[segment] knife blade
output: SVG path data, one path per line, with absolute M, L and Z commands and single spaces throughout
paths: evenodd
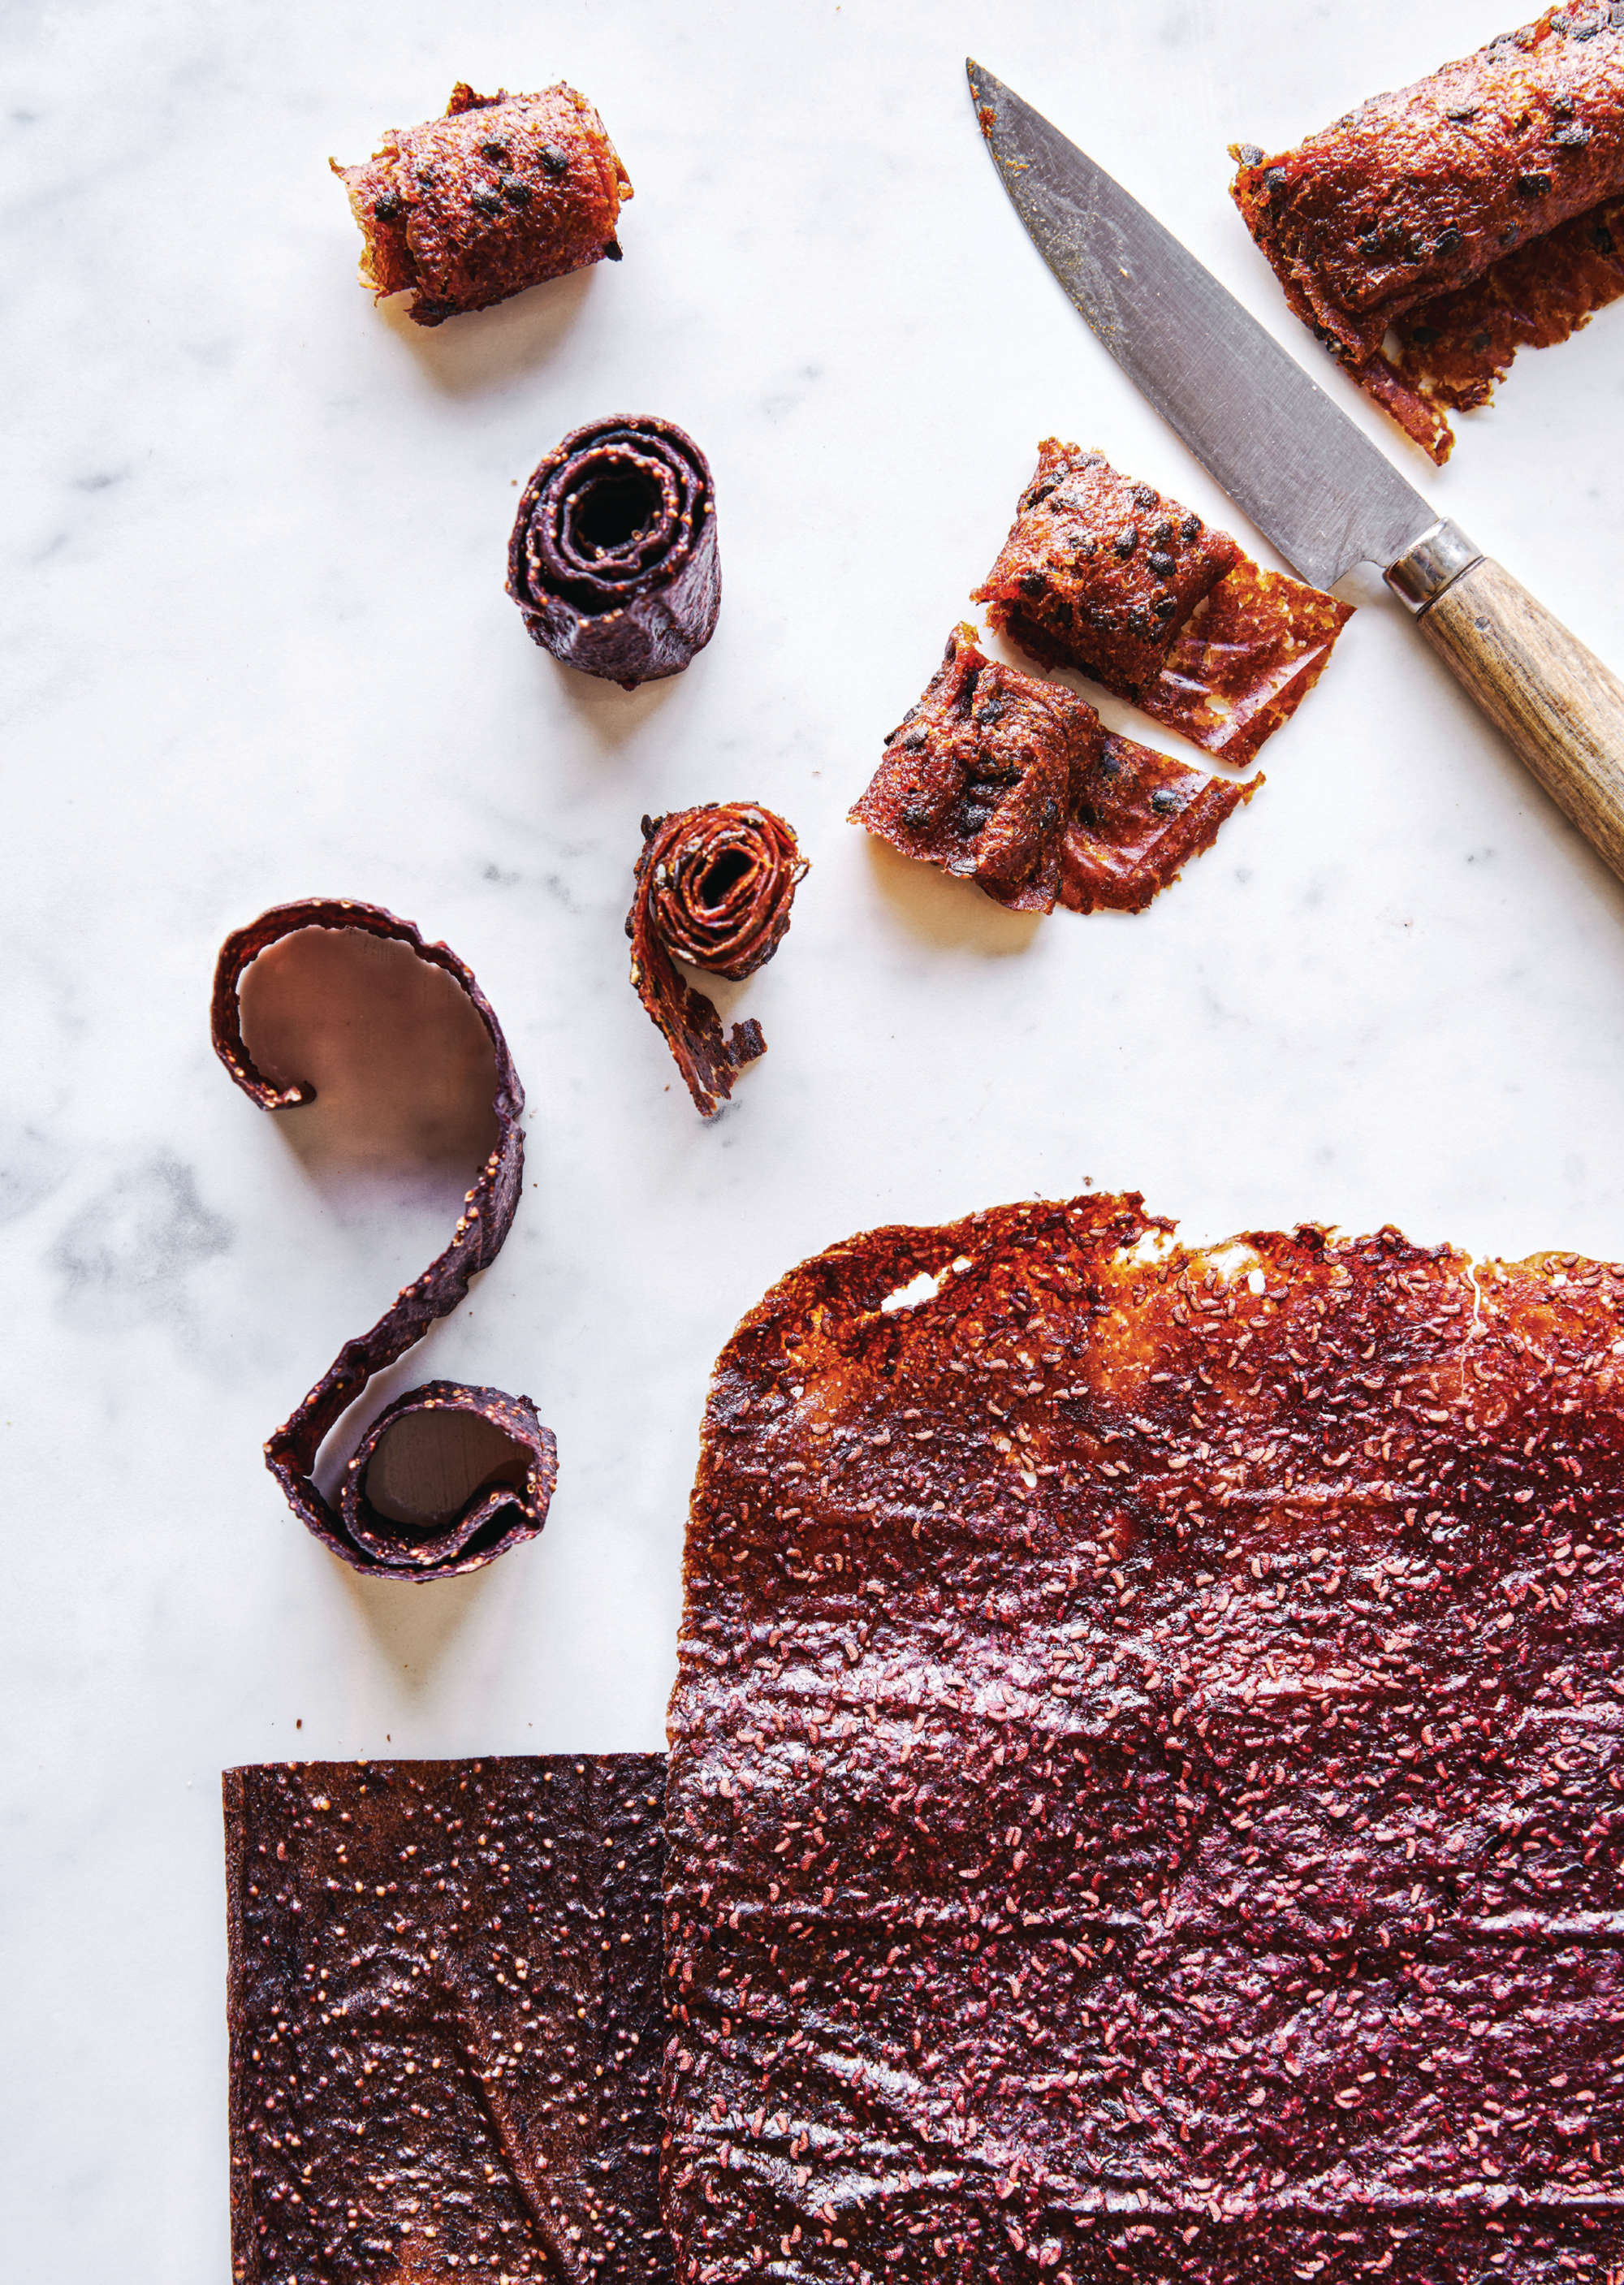
M 1037 248 L 1096 337 L 1228 494 L 1304 579 L 1329 587 L 1361 561 L 1377 565 L 1450 670 L 1616 873 L 1624 879 L 1624 685 L 1510 576 L 1433 508 L 1243 305 L 1112 177 L 994 75 L 966 59 L 976 116 L 1005 190 Z

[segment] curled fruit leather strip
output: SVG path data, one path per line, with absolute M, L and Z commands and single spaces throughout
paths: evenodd
M 1048 913 L 1057 900 L 1076 910 L 1142 910 L 1189 859 L 1209 847 L 1227 816 L 1263 781 L 1241 786 L 1212 777 L 1107 731 L 1094 707 L 1063 684 L 1044 682 L 983 656 L 968 624 L 954 630 L 941 665 L 923 695 L 890 737 L 879 770 L 849 817 L 906 855 L 975 882 L 987 895 L 1013 911 Z
M 1374 98 L 1294 148 L 1268 155 L 1253 145 L 1231 147 L 1239 166 L 1231 190 L 1250 232 L 1279 278 L 1291 308 L 1436 463 L 1447 460 L 1455 438 L 1444 409 L 1484 404 L 1520 346 L 1560 342 L 1624 289 L 1615 213 L 1624 189 L 1624 14 L 1604 0 L 1557 8 L 1405 89 Z
M 750 2247 L 771 2247 L 773 2278 L 1181 2280 L 1181 2285 L 1353 2285 L 1359 2278 L 1555 2280 L 1624 2259 L 1616 2148 L 1624 2125 L 1624 1864 L 1617 1844 L 1624 1763 L 1624 1270 L 1569 1255 L 1474 1263 L 1451 1247 L 1303 1227 L 1188 1248 L 1132 1195 L 1004 1206 L 945 1226 L 859 1235 L 793 1271 L 742 1322 L 715 1369 L 690 1515 L 666 1804 L 667 1992 L 684 2012 L 665 2072 L 666 2203 L 682 2284 L 752 2274 Z
M 1038 469 L 1020 499 L 1016 521 L 986 582 L 974 592 L 999 631 L 1045 664 L 1074 668 L 1235 767 L 1248 766 L 1317 682 L 1353 608 L 1299 581 L 1251 563 L 1233 539 L 1151 486 L 1123 477 L 1099 454 L 1050 437 L 1040 444 Z
M 321 1763 L 239 1768 L 224 1773 L 229 1928 L 231 2214 L 234 2285 L 383 2285 L 383 2281 L 507 2277 L 510 2285 L 666 2285 L 673 2271 L 658 2209 L 660 2058 L 667 2030 L 661 1989 L 662 1755 L 614 1755 L 438 1762 Z
M 719 609 L 721 585 L 711 473 L 704 453 L 675 423 L 650 418 L 608 420 L 575 429 L 539 464 L 523 493 L 509 545 L 507 587 L 533 640 L 562 664 L 629 688 L 682 671 L 711 639 Z
M 684 980 L 674 963 L 677 959 L 728 980 L 741 980 L 770 961 L 788 928 L 796 888 L 808 869 L 792 828 L 779 816 L 754 804 L 708 804 L 641 821 L 644 837 L 626 929 L 632 946 L 631 978 L 649 1016 L 665 1038 L 697 1109 L 709 1119 L 730 1095 L 735 1073 L 766 1051 L 765 1037 L 754 1018 L 736 1025 L 726 1036 L 713 1004 Z
M 402 1579 L 441 1578 L 479 1567 L 543 1528 L 557 1477 L 556 1443 L 528 1397 L 440 1379 L 395 1398 L 372 1422 L 344 1470 L 336 1505 L 314 1480 L 318 1456 L 328 1434 L 365 1388 L 465 1300 L 474 1276 L 495 1260 L 511 1228 L 522 1186 L 523 1093 L 499 1024 L 469 969 L 444 944 L 427 942 L 412 924 L 365 902 L 311 898 L 273 908 L 226 939 L 217 961 L 210 1013 L 213 1044 L 231 1079 L 260 1107 L 275 1111 L 315 1101 L 315 1089 L 305 1083 L 280 1084 L 258 1069 L 245 1045 L 239 986 L 252 962 L 284 939 L 306 930 L 354 930 L 399 945 L 451 978 L 466 995 L 494 1052 L 497 1142 L 467 1193 L 450 1244 L 366 1333 L 347 1342 L 328 1370 L 265 1447 L 267 1464 L 302 1522 L 333 1552 L 358 1571 Z M 430 1419 L 462 1425 L 467 1449 L 490 1464 L 453 1519 L 420 1513 L 414 1504 L 396 1515 L 384 1511 L 369 1485 L 370 1471 L 404 1421 Z
M 459 82 L 442 119 L 385 134 L 381 150 L 363 166 L 329 165 L 343 179 L 364 242 L 360 277 L 379 298 L 415 288 L 410 317 L 426 327 L 499 302 L 535 285 L 621 254 L 616 232 L 621 206 L 633 190 L 600 117 L 587 99 L 562 82 L 537 94 L 481 96 Z

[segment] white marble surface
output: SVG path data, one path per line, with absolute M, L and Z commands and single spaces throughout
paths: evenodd
M 227 2273 L 219 1770 L 241 1759 L 658 1746 L 672 1660 L 683 1512 L 709 1364 L 739 1314 L 794 1260 L 860 1227 L 1094 1184 L 1136 1188 L 1197 1237 L 1310 1217 L 1515 1252 L 1549 1244 L 1624 1254 L 1624 893 L 1547 806 L 1377 593 L 1307 709 L 1267 752 L 1268 789 L 1148 915 L 1026 923 L 870 848 L 843 816 L 993 554 L 1040 435 L 1074 435 L 1228 522 L 1224 502 L 1094 347 L 1022 239 L 980 149 L 961 75 L 968 47 L 1079 135 L 1312 362 L 1224 194 L 1229 139 L 1286 140 L 1505 27 L 1492 0 L 886 0 L 367 6 L 15 2 L 0 20 L 6 89 L 6 801 L 0 1184 L 9 1354 L 5 1391 L 4 2267 L 33 2285 L 200 2285 Z M 358 1582 L 293 1522 L 258 1458 L 264 1433 L 440 1238 L 443 1222 L 326 1188 L 210 1056 L 205 996 L 218 940 L 271 901 L 319 891 L 381 900 L 453 944 L 490 991 L 530 1091 L 530 1185 L 506 1252 L 420 1367 L 531 1391 L 560 1438 L 562 1480 L 544 1539 L 475 1578 L 423 1590 Z M 599 104 L 636 183 L 623 262 L 424 335 L 357 289 L 355 231 L 326 162 L 438 108 L 455 77 L 529 87 L 567 75 Z M 527 642 L 501 578 L 515 485 L 564 429 L 592 415 L 647 409 L 687 425 L 714 460 L 726 592 L 718 638 L 686 677 L 633 696 L 565 674 Z M 732 796 L 765 798 L 796 822 L 813 864 L 784 951 L 741 994 L 772 1043 L 725 1118 L 702 1127 L 627 982 L 622 922 L 642 812 Z M 1624 308 L 1564 349 L 1527 358 L 1444 475 L 1411 474 L 1604 653 L 1624 662 Z

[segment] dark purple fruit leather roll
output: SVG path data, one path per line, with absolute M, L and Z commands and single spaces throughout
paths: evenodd
M 720 605 L 720 576 L 711 475 L 705 455 L 679 427 L 659 419 L 622 419 L 591 423 L 569 434 L 537 467 L 523 494 L 510 542 L 507 585 L 533 640 L 561 664 L 630 687 L 681 671 L 711 639 Z

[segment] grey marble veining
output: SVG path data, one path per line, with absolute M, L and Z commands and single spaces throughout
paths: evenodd
M 35 2285 L 210 2285 L 225 2273 L 224 1944 L 217 1773 L 247 1758 L 658 1746 L 671 1666 L 684 1512 L 709 1364 L 737 1317 L 797 1257 L 864 1226 L 1093 1184 L 1138 1189 L 1196 1237 L 1313 1218 L 1515 1253 L 1549 1244 L 1624 1254 L 1624 898 L 1373 589 L 1320 691 L 1264 757 L 1268 787 L 1149 915 L 1026 923 L 867 844 L 843 816 L 994 554 L 1041 435 L 1076 436 L 1227 522 L 1225 504 L 1085 334 L 1017 231 L 970 123 L 961 62 L 969 49 L 1082 139 L 1293 344 L 1305 349 L 1225 194 L 1230 138 L 1288 139 L 1505 27 L 1492 7 L 1159 0 L 1130 11 L 1051 0 L 594 5 L 262 9 L 64 4 L 0 15 L 8 429 L 3 646 L 7 891 L 0 919 L 0 1246 L 10 1323 L 4 1437 L 4 2266 Z M 220 1072 L 207 1041 L 207 985 L 219 939 L 273 900 L 321 891 L 384 901 L 467 957 L 500 1013 L 530 1095 L 528 1190 L 505 1255 L 391 1386 L 443 1372 L 530 1391 L 560 1440 L 561 1488 L 543 1540 L 474 1578 L 421 1591 L 356 1580 L 294 1524 L 259 1460 L 262 1439 L 443 1237 L 433 1210 L 339 1197 Z M 455 78 L 527 88 L 567 75 L 599 104 L 635 181 L 622 263 L 425 334 L 356 287 L 357 233 L 327 164 L 440 107 Z M 717 640 L 682 679 L 630 695 L 561 671 L 528 642 L 501 582 L 516 488 L 561 432 L 596 414 L 648 410 L 688 427 L 716 467 L 725 593 Z M 702 1127 L 627 981 L 623 922 L 642 813 L 718 796 L 763 798 L 794 821 L 813 865 L 780 957 L 737 994 L 771 1042 L 724 1118 Z M 1455 463 L 1416 479 L 1614 663 L 1624 662 L 1621 423 L 1623 308 L 1560 350 L 1524 357 L 1492 412 L 1463 420 Z

